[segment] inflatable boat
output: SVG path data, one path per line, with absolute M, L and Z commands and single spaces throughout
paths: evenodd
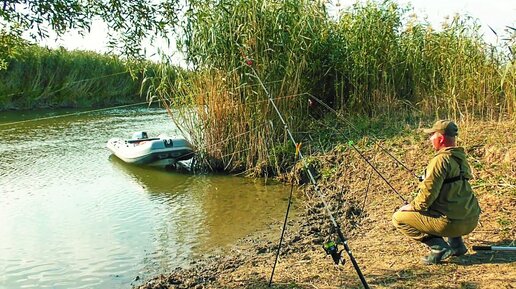
M 142 165 L 167 166 L 176 164 L 179 161 L 184 161 L 193 158 L 194 154 L 194 147 L 185 139 L 181 137 L 170 137 L 163 135 L 149 139 L 147 132 L 135 132 L 131 139 L 126 140 L 118 138 L 111 138 L 107 143 L 107 148 L 116 156 L 127 163 Z

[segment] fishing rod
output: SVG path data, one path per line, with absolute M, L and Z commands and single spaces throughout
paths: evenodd
M 360 156 L 384 181 L 397 195 L 405 204 L 408 204 L 408 202 L 392 185 L 377 169 L 353 143 L 354 142 L 350 141 L 348 143 Z
M 512 246 L 474 246 L 471 248 L 475 251 L 509 251 L 516 252 L 516 247 Z
M 348 138 L 347 137 L 348 143 L 348 145 L 359 154 L 359 155 L 380 177 L 405 204 L 408 204 L 408 202 L 394 187 L 383 175 L 369 160 L 363 153 L 363 152 L 356 147 L 353 142 L 353 141 Z
M 344 236 L 331 211 L 330 210 L 328 205 L 324 198 L 312 173 L 308 167 L 308 165 L 301 152 L 299 152 L 299 159 L 301 160 L 310 180 L 314 187 L 314 189 L 323 203 L 323 205 L 340 240 L 343 243 L 345 251 L 346 251 L 352 263 L 354 268 L 358 275 L 364 288 L 369 289 L 369 287 L 365 278 L 361 271 L 359 266 L 352 253 L 348 245 L 347 240 Z M 258 81 L 266 94 L 271 104 L 276 112 L 288 135 L 293 144 L 296 145 L 297 143 L 281 114 L 274 101 L 258 75 L 255 69 L 251 65 L 247 65 L 252 71 L 255 77 Z M 336 252 L 336 245 L 330 243 L 323 247 L 334 256 L 342 252 Z
M 400 165 L 408 172 L 419 180 L 421 181 L 421 177 L 419 176 L 410 169 L 380 144 L 380 140 L 374 136 L 373 135 L 369 136 L 372 137 L 383 152 L 390 156 L 390 157 Z M 325 103 L 320 99 L 309 93 L 305 93 L 315 100 L 324 107 L 332 112 L 341 120 L 345 122 L 358 133 L 360 133 L 359 132 L 353 124 L 343 117 L 334 109 Z
M 290 192 L 288 200 L 288 204 L 286 212 L 283 226 L 281 235 L 275 260 L 271 274 L 269 282 L 268 287 L 271 287 L 274 274 L 276 266 L 279 256 L 282 243 L 284 235 L 286 228 L 288 217 L 292 201 L 292 197 L 294 185 L 294 180 L 292 177 L 291 183 Z M 297 145 L 296 143 L 295 161 L 297 161 L 299 156 L 301 145 L 299 142 Z M 295 167 L 294 165 L 292 168 L 292 172 L 294 171 Z

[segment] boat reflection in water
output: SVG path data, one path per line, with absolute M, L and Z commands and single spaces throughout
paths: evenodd
M 187 253 L 191 257 L 198 257 L 206 253 L 210 254 L 219 249 L 232 245 L 235 241 L 258 230 L 266 229 L 274 222 L 279 235 L 280 221 L 287 205 L 289 187 L 279 183 L 265 184 L 263 179 L 252 179 L 223 175 L 193 175 L 192 173 L 171 171 L 150 167 L 143 167 L 127 164 L 115 157 L 111 156 L 110 161 L 118 169 L 126 174 L 129 180 L 145 191 L 148 198 L 160 206 L 167 206 L 166 213 L 161 217 L 166 218 L 169 222 L 161 222 L 161 226 L 157 231 L 157 239 L 162 245 L 157 247 L 173 250 L 170 245 L 176 241 L 182 244 L 180 255 Z

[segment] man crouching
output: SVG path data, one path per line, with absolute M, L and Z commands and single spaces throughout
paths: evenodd
M 431 253 L 421 260 L 426 264 L 438 264 L 447 257 L 463 255 L 468 251 L 462 240 L 462 236 L 470 233 L 476 228 L 481 210 L 477 200 L 468 181 L 472 177 L 470 167 L 466 159 L 466 155 L 462 147 L 457 147 L 455 138 L 458 134 L 458 127 L 454 122 L 446 120 L 439 120 L 429 129 L 425 129 L 425 133 L 429 134 L 432 145 L 437 152 L 428 165 L 423 179 L 419 186 L 420 191 L 412 202 L 401 207 L 393 216 L 393 223 L 396 228 L 409 237 L 425 244 L 431 249 Z M 448 243 L 442 238 L 448 236 Z

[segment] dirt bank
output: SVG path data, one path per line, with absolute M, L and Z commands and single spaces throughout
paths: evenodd
M 419 263 L 420 257 L 427 253 L 425 247 L 401 236 L 390 223 L 392 213 L 403 203 L 357 155 L 346 146 L 339 146 L 325 155 L 315 157 L 313 161 L 317 166 L 320 187 L 344 233 L 349 240 L 349 245 L 371 288 L 516 288 L 516 253 L 498 252 L 475 252 L 471 250 L 466 256 L 449 258 L 443 265 L 426 266 Z M 463 125 L 459 145 L 465 147 L 476 177 L 472 182 L 483 210 L 480 224 L 474 232 L 465 238 L 466 245 L 515 245 L 516 235 L 514 228 L 516 221 L 516 141 L 514 123 L 476 123 L 469 126 Z M 275 275 L 273 288 L 361 288 L 361 283 L 346 253 L 343 258 L 347 261 L 344 265 L 335 266 L 330 257 L 326 256 L 321 246 L 325 240 L 336 239 L 320 200 L 314 192 L 312 186 L 303 186 L 295 205 L 300 207 L 298 216 L 290 220 Z M 222 256 L 214 256 L 193 265 L 191 269 L 179 269 L 166 276 L 158 276 L 137 288 L 267 288 L 282 224 L 271 224 L 270 230 L 256 233 L 242 240 Z M 431 157 L 432 152 L 425 138 L 419 134 L 408 133 L 386 140 L 384 145 L 411 168 L 416 168 L 420 171 Z M 410 198 L 415 192 L 417 180 L 401 168 L 373 144 L 364 139 L 358 146 L 362 148 L 369 159 L 373 160 L 384 175 L 403 196 Z

